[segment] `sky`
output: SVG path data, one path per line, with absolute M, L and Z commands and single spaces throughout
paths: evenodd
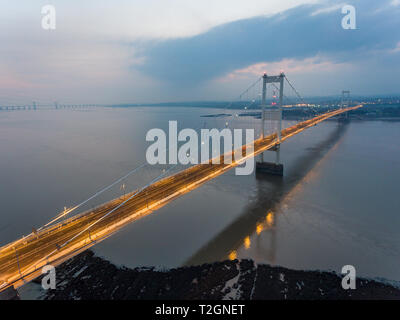
M 272 75 L 283 71 L 303 96 L 317 96 L 338 95 L 345 89 L 356 95 L 373 95 L 400 94 L 400 0 L 356 0 L 347 2 L 324 0 L 196 0 L 116 0 L 112 1 L 102 0 L 0 0 L 0 105 L 43 103 L 97 103 L 101 104 L 120 103 L 145 103 L 212 100 L 231 100 L 265 72 Z M 56 30 L 43 30 L 42 25 L 42 6 L 52 4 L 56 10 Z M 356 8 L 356 29 L 342 29 L 342 8 L 347 3 Z

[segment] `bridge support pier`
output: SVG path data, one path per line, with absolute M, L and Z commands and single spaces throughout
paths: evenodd
M 346 123 L 350 122 L 350 119 L 347 112 L 343 114 L 340 114 L 337 119 L 338 122 L 342 123 Z
M 350 91 L 348 90 L 343 90 L 340 104 L 340 109 L 347 108 L 349 107 L 351 103 L 350 98 Z M 348 122 L 350 121 L 348 112 L 347 112 L 340 114 L 338 117 L 338 121 L 341 122 Z
M 256 174 L 258 173 L 274 175 L 279 176 L 283 176 L 283 164 L 280 163 L 280 145 L 278 145 L 273 149 L 275 150 L 270 150 L 275 152 L 276 158 L 275 162 L 268 162 L 264 161 L 264 156 L 262 152 L 261 156 L 261 161 L 257 161 L 256 164 Z

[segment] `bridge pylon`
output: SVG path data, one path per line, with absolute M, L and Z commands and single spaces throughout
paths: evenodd
M 284 80 L 285 76 L 283 72 L 276 76 L 268 76 L 265 72 L 262 78 L 263 79 L 262 92 L 262 101 L 261 105 L 262 111 L 261 122 L 261 137 L 264 138 L 265 136 L 265 117 L 266 97 L 267 83 L 279 83 L 279 103 L 277 107 L 278 119 L 277 145 L 270 151 L 275 151 L 276 157 L 275 162 L 264 162 L 264 153 L 261 153 L 261 161 L 256 161 L 256 172 L 271 174 L 281 176 L 283 176 L 283 164 L 280 163 L 280 148 L 282 125 L 282 116 L 283 94 L 283 88 Z
M 346 108 L 350 106 L 351 102 L 350 97 L 350 91 L 348 90 L 343 90 L 342 93 L 340 105 L 340 109 Z M 338 118 L 338 121 L 343 122 L 348 122 L 349 120 L 349 116 L 347 111 L 346 113 L 342 113 Z
M 350 105 L 350 91 L 348 90 L 343 90 L 342 92 L 340 108 L 343 109 L 345 107 L 349 107 Z

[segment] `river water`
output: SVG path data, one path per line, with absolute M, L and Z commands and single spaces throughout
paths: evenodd
M 187 194 L 148 216 L 132 224 L 93 248 L 96 253 L 115 263 L 129 267 L 146 266 L 172 267 L 231 258 L 251 258 L 260 263 L 266 263 L 298 269 L 317 269 L 341 271 L 342 266 L 350 264 L 356 268 L 358 275 L 400 280 L 400 200 L 398 189 L 400 178 L 400 122 L 368 121 L 354 121 L 344 125 L 334 121 L 326 121 L 282 143 L 280 155 L 284 168 L 284 178 L 256 175 L 236 176 L 232 170 Z M 80 110 L 48 110 L 0 112 L 0 245 L 16 239 L 47 222 L 65 208 L 79 203 L 145 161 L 145 151 L 149 143 L 145 141 L 146 132 L 152 128 L 168 128 L 168 120 L 178 120 L 178 128 L 223 128 L 227 121 L 230 127 L 243 128 L 258 126 L 258 120 L 248 117 L 212 118 L 201 115 L 222 113 L 227 110 L 175 107 L 139 107 L 135 108 L 104 108 Z M 159 175 L 166 167 L 156 166 L 151 168 L 146 167 L 124 181 L 127 192 L 140 187 Z M 124 193 L 119 184 L 81 209 L 87 209 Z M 275 153 L 267 150 L 264 158 L 274 161 Z M 269 132 L 275 128 L 275 124 L 269 123 Z M 292 125 L 294 121 L 285 121 L 284 126 Z

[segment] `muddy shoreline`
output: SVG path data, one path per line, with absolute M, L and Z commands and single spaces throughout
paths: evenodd
M 357 278 L 356 290 L 343 290 L 341 284 L 342 278 L 333 272 L 292 270 L 285 268 L 266 265 L 256 265 L 250 260 L 239 260 L 217 262 L 198 266 L 191 266 L 165 270 L 158 270 L 152 267 L 131 269 L 116 266 L 105 259 L 95 256 L 92 251 L 88 250 L 62 264 L 56 268 L 57 282 L 56 290 L 47 290 L 42 298 L 46 300 L 152 300 L 157 299 L 180 300 L 195 300 L 199 299 L 218 300 L 279 300 L 292 299 L 309 300 L 366 299 L 370 300 L 381 299 L 400 299 L 400 289 L 384 283 L 367 279 Z M 41 284 L 41 277 L 34 281 Z

